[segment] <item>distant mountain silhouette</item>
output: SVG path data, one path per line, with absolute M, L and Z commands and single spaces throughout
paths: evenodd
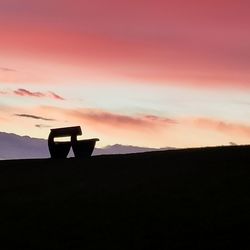
M 19 136 L 19 135 L 0 132 L 0 159 L 15 159 L 36 158 L 45 158 L 49 157 L 49 153 L 47 143 L 47 141 L 43 139 L 32 138 L 28 136 Z
M 46 158 L 50 157 L 47 140 L 34 138 L 27 136 L 21 136 L 14 134 L 10 133 L 0 132 L 0 160 L 9 159 L 17 159 Z M 162 148 L 156 148 L 138 147 L 130 145 L 126 145 L 114 144 L 116 145 L 112 145 L 102 148 L 95 148 L 93 155 L 117 154 L 121 154 L 136 153 L 153 151 L 174 149 L 170 147 Z M 73 155 L 71 150 L 69 157 L 73 156 Z
M 175 149 L 172 147 L 158 148 L 140 147 L 129 145 L 124 145 L 117 144 L 113 145 L 110 145 L 103 148 L 96 148 L 94 152 L 95 155 L 114 154 L 121 154 L 138 153 L 154 151 L 163 150 Z

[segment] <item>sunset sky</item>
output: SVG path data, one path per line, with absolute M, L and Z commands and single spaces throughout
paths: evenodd
M 250 138 L 250 4 L 249 0 L 70 0 L 0 0 L 0 131 L 40 138 L 47 138 L 51 128 L 81 125 L 83 132 L 82 139 L 96 137 L 100 139 L 96 147 L 100 147 L 116 143 L 152 147 L 189 147 L 237 144 L 250 144 Z

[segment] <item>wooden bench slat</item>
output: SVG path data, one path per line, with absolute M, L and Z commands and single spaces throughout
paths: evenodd
M 72 135 L 76 136 L 78 135 L 82 135 L 81 127 L 79 126 L 75 126 L 73 127 L 69 127 L 57 128 L 51 129 L 50 136 L 57 137 L 72 136 Z

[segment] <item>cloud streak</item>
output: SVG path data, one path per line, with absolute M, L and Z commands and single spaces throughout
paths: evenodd
M 41 116 L 39 116 L 28 114 L 16 114 L 14 115 L 20 117 L 25 118 L 29 118 L 38 120 L 49 121 L 55 121 L 55 119 L 46 118 Z
M 20 96 L 24 96 L 39 97 L 43 97 L 47 96 L 43 93 L 39 92 L 32 92 L 28 90 L 19 88 L 20 89 L 18 89 L 12 92 L 16 95 Z
M 36 112 L 43 114 L 47 113 L 52 115 L 55 117 L 62 117 L 64 119 L 73 123 L 87 124 L 91 127 L 103 130 L 105 128 L 108 130 L 123 130 L 125 129 L 137 131 L 151 131 L 160 129 L 176 125 L 177 121 L 173 119 L 164 117 L 157 116 L 149 114 L 143 114 L 139 115 L 137 114 L 131 115 L 127 115 L 110 112 L 106 111 L 106 110 L 85 108 L 79 109 L 67 109 L 49 106 L 44 106 L 39 108 Z
M 71 116 L 76 118 L 80 121 L 85 122 L 87 121 L 94 125 L 103 126 L 100 124 L 118 129 L 120 128 L 122 129 L 126 128 L 133 129 L 156 129 L 163 126 L 170 126 L 176 123 L 174 120 L 151 115 L 123 115 L 105 111 L 102 110 L 88 109 L 85 110 L 83 109 L 79 111 L 77 110 L 71 110 L 66 113 Z
M 58 100 L 62 100 L 62 101 L 66 99 L 64 98 L 63 97 L 58 95 L 58 94 L 55 93 L 50 91 L 48 94 L 49 97 L 50 95 L 50 97 Z
M 48 125 L 42 124 L 36 124 L 35 127 L 38 128 L 43 129 L 44 128 L 48 128 L 53 127 Z
M 4 67 L 0 67 L 0 71 L 7 72 L 17 72 L 17 70 L 10 68 Z
M 50 91 L 45 93 L 43 92 L 33 92 L 29 90 L 21 88 L 18 89 L 13 91 L 0 91 L 0 94 L 3 95 L 13 95 L 13 94 L 17 96 L 26 97 L 44 98 L 49 98 L 61 101 L 67 100 L 65 98 L 55 93 Z

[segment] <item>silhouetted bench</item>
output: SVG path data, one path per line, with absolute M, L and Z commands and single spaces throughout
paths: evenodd
M 82 135 L 82 131 L 80 126 L 77 126 L 73 127 L 67 127 L 51 129 L 51 131 L 48 138 L 48 145 L 51 157 L 52 158 L 66 158 L 70 150 L 71 145 L 76 158 L 81 158 L 90 157 L 94 149 L 96 142 L 100 140 L 97 138 L 88 139 L 82 140 L 77 140 L 77 135 Z M 57 137 L 71 137 L 71 141 L 61 141 L 55 142 L 53 139 Z

